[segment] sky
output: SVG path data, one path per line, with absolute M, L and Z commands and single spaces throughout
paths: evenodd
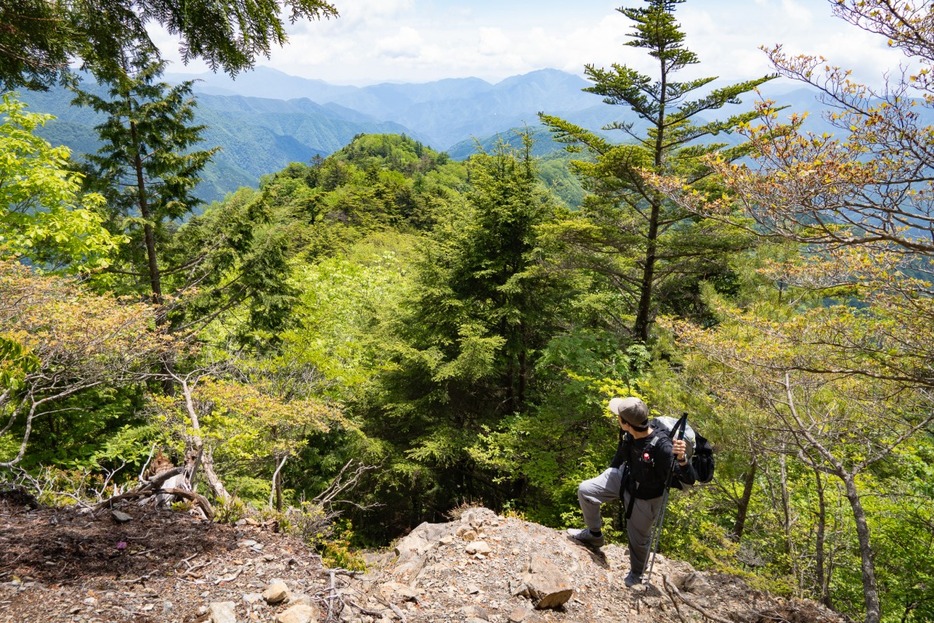
M 645 50 L 625 46 L 632 23 L 615 8 L 645 6 L 644 0 L 331 0 L 341 14 L 338 19 L 300 22 L 289 27 L 289 43 L 256 62 L 289 74 L 336 84 L 361 86 L 385 82 L 423 83 L 446 78 L 478 77 L 494 84 L 506 78 L 547 67 L 582 75 L 586 64 L 604 67 L 619 63 L 653 75 Z M 895 70 L 904 59 L 900 53 L 887 48 L 886 41 L 832 16 L 831 0 L 690 0 L 678 6 L 675 15 L 686 34 L 685 45 L 699 56 L 700 63 L 694 70 L 698 76 L 717 76 L 730 81 L 752 79 L 772 71 L 761 46 L 783 45 L 788 53 L 822 55 L 832 64 L 854 70 L 854 77 L 868 83 L 877 82 L 885 72 Z M 177 44 L 163 32 L 153 33 L 168 60 L 173 61 L 167 71 L 200 73 L 207 69 L 200 62 L 185 66 L 178 61 Z M 696 77 L 684 72 L 679 77 Z

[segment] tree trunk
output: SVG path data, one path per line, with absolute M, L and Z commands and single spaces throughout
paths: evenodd
M 636 338 L 644 343 L 648 341 L 654 290 L 655 271 L 658 251 L 659 222 L 661 218 L 661 203 L 663 199 L 656 194 L 650 197 L 651 205 L 649 227 L 646 238 L 646 250 L 640 289 L 640 297 L 633 332 Z M 665 60 L 659 56 L 659 96 L 658 108 L 654 123 L 655 128 L 654 147 L 654 170 L 660 173 L 664 162 L 666 126 L 665 121 L 667 102 L 668 67 Z
M 156 252 L 155 233 L 152 224 L 152 215 L 149 208 L 142 158 L 140 151 L 136 124 L 130 121 L 130 129 L 135 148 L 134 160 L 133 164 L 136 177 L 137 205 L 144 223 L 144 242 L 147 258 L 148 271 L 153 302 L 158 306 L 162 305 L 163 300 L 161 286 L 161 276 L 158 264 Z M 156 321 L 162 325 L 165 321 L 165 314 L 160 310 Z
M 191 424 L 192 433 L 189 437 L 188 442 L 192 454 L 199 456 L 206 482 L 216 497 L 223 502 L 229 501 L 231 496 L 216 473 L 213 466 L 213 457 L 211 449 L 204 445 L 200 432 L 200 420 L 194 404 L 191 387 L 188 383 L 187 378 L 183 378 L 173 375 L 174 379 L 181 385 L 186 408 Z
M 792 512 L 788 482 L 786 457 L 783 453 L 779 458 L 781 485 L 781 497 L 783 516 L 783 528 L 785 540 L 785 551 L 791 564 L 792 570 L 800 591 L 802 583 L 792 530 L 793 526 L 793 512 Z
M 844 473 L 838 475 L 843 479 L 846 489 L 846 496 L 850 504 L 855 519 L 861 560 L 864 599 L 866 610 L 865 623 L 879 623 L 881 619 L 881 608 L 874 568 L 873 555 L 871 546 L 870 531 L 866 517 L 857 488 L 854 475 Z
M 830 582 L 830 573 L 827 567 L 826 548 L 826 502 L 823 482 L 820 471 L 815 471 L 816 485 L 819 507 L 818 507 L 817 530 L 815 546 L 815 566 L 816 580 L 819 591 L 819 600 L 828 607 L 832 608 L 829 586 Z
M 225 503 L 229 501 L 232 497 L 226 489 L 218 475 L 216 473 L 213 466 L 213 458 L 212 451 L 208 448 L 204 446 L 201 462 L 206 481 L 215 497 Z
M 658 231 L 660 214 L 660 207 L 658 203 L 653 203 L 651 212 L 643 270 L 640 286 L 640 296 L 633 331 L 635 337 L 644 343 L 648 341 L 654 286 Z
M 734 524 L 733 533 L 733 540 L 737 542 L 741 541 L 743 535 L 750 502 L 757 470 L 757 459 L 754 457 L 745 475 L 743 493 L 738 505 L 737 517 Z
M 277 511 L 281 512 L 282 508 L 282 481 L 281 472 L 287 460 L 289 455 L 285 454 L 278 463 L 274 471 L 272 479 L 269 503 L 271 508 L 273 508 Z

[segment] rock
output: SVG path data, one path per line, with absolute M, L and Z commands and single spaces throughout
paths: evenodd
M 460 518 L 461 523 L 477 528 L 483 525 L 498 525 L 499 519 L 495 512 L 489 509 L 477 507 L 464 511 Z
M 531 599 L 537 609 L 552 609 L 562 605 L 568 601 L 573 594 L 570 581 L 564 573 L 553 563 L 539 555 L 533 555 L 530 559 L 526 573 L 521 577 L 525 586 L 522 593 Z
M 115 521 L 119 523 L 125 523 L 130 521 L 134 518 L 128 514 L 118 510 L 112 510 L 111 514 Z
M 256 552 L 261 552 L 264 548 L 263 544 L 251 539 L 246 539 L 239 542 L 238 545 L 241 547 L 248 548 Z
M 482 541 L 474 541 L 467 544 L 465 549 L 466 553 L 473 555 L 474 554 L 489 554 L 491 550 L 490 546 L 486 542 Z
M 510 612 L 507 618 L 509 623 L 521 623 L 527 620 L 534 611 L 526 607 L 517 607 Z
M 461 618 L 466 621 L 482 621 L 486 622 L 489 621 L 490 617 L 489 613 L 482 607 L 473 605 L 464 607 L 461 611 Z
M 661 592 L 663 578 L 704 611 L 710 620 L 753 621 L 764 611 L 797 623 L 845 623 L 821 605 L 775 597 L 751 588 L 738 578 L 695 571 L 689 564 L 656 555 L 652 586 L 627 591 L 621 584 L 630 567 L 624 544 L 608 544 L 598 553 L 569 542 L 563 532 L 511 517 L 493 521 L 491 512 L 470 513 L 443 526 L 424 524 L 409 558 L 420 570 L 414 577 L 400 567 L 391 548 L 364 553 L 366 572 L 328 569 L 302 541 L 283 534 L 206 523 L 182 513 L 136 513 L 130 523 L 117 525 L 107 509 L 101 521 L 93 522 L 60 509 L 34 512 L 38 519 L 17 510 L 11 515 L 0 501 L 0 524 L 22 518 L 31 531 L 41 527 L 47 543 L 63 537 L 62 528 L 82 528 L 79 555 L 118 556 L 113 546 L 118 537 L 131 544 L 139 557 L 177 545 L 179 536 L 192 547 L 188 557 L 163 563 L 154 555 L 147 562 L 125 551 L 119 562 L 146 565 L 139 570 L 112 578 L 94 575 L 75 584 L 52 582 L 63 560 L 50 557 L 43 545 L 36 545 L 30 561 L 27 547 L 34 542 L 0 530 L 0 568 L 11 569 L 0 581 L 0 621 L 47 621 L 49 606 L 60 608 L 64 623 L 102 623 L 106 621 L 233 623 L 348 623 L 648 623 L 683 623 L 669 596 Z M 278 580 L 288 591 L 287 603 L 268 606 L 262 592 Z M 490 555 L 464 553 L 469 543 L 485 541 L 493 551 Z M 228 577 L 232 568 L 240 570 L 236 582 L 214 583 L 213 579 Z M 260 553 L 253 548 L 262 537 L 266 546 Z M 574 588 L 569 600 L 565 601 L 561 589 Z M 683 609 L 684 620 L 701 616 Z M 93 539 L 84 538 L 87 531 L 97 531 Z M 479 538 L 461 540 L 470 531 Z M 145 568 L 150 575 L 135 582 Z M 437 535 L 432 543 L 422 537 Z
M 210 623 L 237 623 L 236 611 L 234 602 L 214 602 L 209 605 L 208 611 L 210 615 Z
M 468 527 L 463 526 L 457 529 L 458 536 L 460 536 L 462 540 L 467 541 L 474 541 L 478 539 L 478 535 L 476 531 Z
M 390 604 L 399 603 L 410 601 L 414 602 L 418 602 L 418 594 L 416 590 L 409 586 L 398 582 L 387 582 L 380 585 L 378 589 L 385 602 Z
M 440 538 L 448 529 L 447 524 L 435 524 L 424 522 L 417 527 L 408 535 L 399 541 L 395 548 L 395 552 L 398 558 L 397 562 L 400 564 L 404 563 L 415 557 L 420 557 L 432 549 Z
M 289 602 L 295 604 L 299 604 L 314 605 L 314 599 L 310 596 L 304 593 L 298 592 L 294 592 L 290 594 Z
M 410 579 L 418 575 L 425 565 L 427 553 L 438 546 L 439 539 L 450 530 L 447 524 L 435 524 L 424 522 L 417 527 L 407 536 L 399 541 L 394 549 L 396 555 L 397 575 L 403 579 Z
M 288 586 L 281 580 L 275 579 L 267 586 L 262 595 L 263 599 L 270 604 L 278 604 L 288 600 L 290 596 L 290 592 Z
M 319 619 L 320 615 L 317 609 L 313 605 L 303 603 L 292 606 L 277 616 L 275 620 L 279 623 L 310 623 Z
M 679 578 L 680 581 L 676 581 L 676 586 L 682 591 L 704 596 L 712 594 L 715 591 L 699 572 L 692 572 L 687 574 L 683 578 Z

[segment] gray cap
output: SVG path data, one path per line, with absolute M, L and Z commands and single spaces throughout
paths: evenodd
M 625 398 L 614 398 L 610 400 L 608 407 L 610 411 L 632 426 L 641 428 L 647 425 L 648 421 L 648 408 L 643 401 L 638 398 L 631 397 Z

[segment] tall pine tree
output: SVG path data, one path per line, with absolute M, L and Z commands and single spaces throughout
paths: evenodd
M 191 81 L 172 87 L 157 80 L 164 70 L 165 62 L 145 60 L 143 55 L 125 54 L 120 71 L 98 72 L 98 81 L 107 85 L 108 97 L 79 88 L 74 103 L 87 106 L 106 116 L 105 121 L 96 127 L 103 144 L 96 155 L 90 155 L 92 185 L 107 198 L 111 228 L 130 237 L 130 243 L 123 248 L 124 274 L 131 275 L 130 290 L 148 290 L 154 303 L 161 305 L 164 299 L 163 273 L 174 268 L 161 266 L 160 247 L 168 238 L 174 225 L 190 213 L 201 202 L 192 194 L 201 172 L 216 150 L 191 150 L 201 139 L 202 126 L 193 125 L 195 102 L 191 95 Z
M 590 194 L 586 197 L 578 219 L 565 228 L 562 239 L 577 253 L 580 264 L 603 274 L 631 302 L 632 316 L 630 328 L 634 341 L 648 341 L 654 318 L 660 307 L 680 315 L 695 316 L 705 313 L 698 308 L 697 283 L 727 277 L 726 254 L 746 243 L 748 239 L 680 208 L 646 182 L 646 174 L 676 174 L 699 190 L 711 190 L 715 183 L 703 156 L 718 151 L 729 161 L 747 154 L 746 147 L 714 142 L 710 137 L 729 132 L 755 115 L 751 112 L 717 120 L 711 115 L 725 105 L 740 103 L 738 97 L 767 81 L 771 76 L 714 89 L 692 100 L 688 96 L 714 83 L 716 76 L 676 81 L 676 74 L 700 62 L 695 54 L 684 46 L 684 34 L 674 16 L 675 8 L 685 0 L 648 0 L 645 8 L 618 8 L 634 24 L 628 45 L 643 49 L 658 63 L 655 78 L 618 63 L 608 70 L 588 65 L 584 71 L 594 85 L 584 90 L 601 95 L 606 103 L 628 107 L 638 120 L 615 122 L 603 130 L 621 130 L 629 138 L 624 144 L 613 143 L 600 134 L 546 114 L 539 115 L 559 139 L 591 157 L 573 164 Z

